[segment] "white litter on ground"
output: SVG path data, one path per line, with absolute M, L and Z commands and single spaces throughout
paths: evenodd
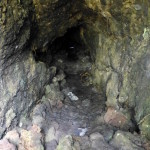
M 87 128 L 78 128 L 79 132 L 80 130 L 79 136 L 84 136 L 88 130 Z
M 71 92 L 70 92 L 67 94 L 70 99 L 70 100 L 75 101 L 77 101 L 79 98 Z

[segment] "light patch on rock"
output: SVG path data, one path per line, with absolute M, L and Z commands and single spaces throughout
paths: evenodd
M 128 122 L 128 118 L 121 112 L 116 110 L 115 109 L 110 107 L 110 109 L 109 107 L 104 117 L 105 122 L 112 125 L 113 126 L 118 127 L 125 128 L 125 126 L 126 126 Z
M 47 142 L 49 142 L 55 139 L 55 134 L 56 132 L 54 127 L 51 127 L 48 131 L 46 135 L 45 140 Z
M 148 40 L 150 35 L 150 29 L 148 28 L 144 28 L 144 31 L 143 36 L 144 40 Z
M 7 111 L 6 116 L 6 126 L 7 128 L 10 127 L 12 121 L 15 117 L 16 115 L 13 111 L 13 109 L 11 109 Z
M 17 150 L 15 146 L 13 144 L 9 143 L 10 142 L 6 139 L 2 139 L 4 140 L 0 140 L 0 150 Z

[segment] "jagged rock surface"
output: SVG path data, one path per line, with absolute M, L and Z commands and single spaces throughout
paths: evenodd
M 150 140 L 150 96 L 149 92 L 150 88 L 150 41 L 149 43 L 150 35 L 150 4 L 149 0 L 122 0 L 118 1 L 108 0 L 94 0 L 74 1 L 48 0 L 44 1 L 36 0 L 15 0 L 11 1 L 7 0 L 1 0 L 0 5 L 0 77 L 0 136 L 3 136 L 4 132 L 16 126 L 21 120 L 25 120 L 32 110 L 32 109 L 42 97 L 44 93 L 44 86 L 51 81 L 52 77 L 55 73 L 45 64 L 43 62 L 35 61 L 36 56 L 39 54 L 46 58 L 48 62 L 52 62 L 51 49 L 51 43 L 58 37 L 63 36 L 67 29 L 80 24 L 80 39 L 85 45 L 90 52 L 93 62 L 91 74 L 93 74 L 93 84 L 103 92 L 107 99 L 106 105 L 115 109 L 117 109 L 129 120 L 130 120 L 140 128 L 142 134 Z M 60 107 L 63 105 L 59 103 Z

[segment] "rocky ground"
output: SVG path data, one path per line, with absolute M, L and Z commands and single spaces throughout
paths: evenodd
M 128 121 L 126 117 L 122 113 L 110 108 L 107 110 L 105 110 L 105 96 L 94 88 L 91 84 L 91 79 L 89 71 L 91 67 L 90 58 L 86 55 L 82 55 L 79 51 L 79 55 L 75 57 L 73 53 L 69 54 L 67 51 L 63 56 L 60 52 L 54 56 L 53 67 L 50 68 L 55 74 L 51 83 L 45 87 L 45 94 L 33 110 L 30 116 L 26 117 L 26 116 L 22 119 L 17 127 L 7 133 L 0 142 L 0 150 L 45 150 L 113 150 L 140 150 L 149 149 L 148 142 L 142 139 L 136 131 L 133 123 Z M 68 57 L 73 57 L 76 59 L 73 61 L 69 60 Z

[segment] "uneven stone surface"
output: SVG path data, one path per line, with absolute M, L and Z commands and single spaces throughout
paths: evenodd
M 105 21 L 105 25 L 103 24 L 104 22 L 95 21 L 92 25 L 87 25 L 81 29 L 81 36 L 85 44 L 91 51 L 91 55 L 95 63 L 92 68 L 93 78 L 93 82 L 99 89 L 101 91 L 103 90 L 107 97 L 107 101 L 106 103 L 108 107 L 112 107 L 115 109 L 123 109 L 128 118 L 133 118 L 134 121 L 141 124 L 140 128 L 145 136 L 148 138 L 149 128 L 150 123 L 148 120 L 150 111 L 149 107 L 150 105 L 149 100 L 149 87 L 150 83 L 149 72 L 149 38 L 150 34 L 149 25 L 150 21 L 149 8 L 150 1 L 133 0 L 129 1 L 116 1 L 95 1 L 96 5 L 91 3 L 90 7 L 94 10 L 97 5 L 97 10 L 103 17 L 102 17 Z M 143 120 L 146 116 L 146 118 L 145 123 Z
M 40 62 L 36 64 L 31 54 L 30 55 L 25 55 L 30 58 L 24 57 L 21 61 L 21 58 L 19 64 L 15 63 L 9 67 L 5 71 L 5 76 L 3 77 L 3 81 L 1 85 L 2 90 L 0 92 L 1 92 L 0 97 L 3 101 L 0 102 L 1 104 L 1 113 L 0 113 L 2 118 L 1 121 L 1 125 L 3 128 L 8 127 L 13 124 L 14 126 L 19 122 L 20 118 L 26 118 L 28 114 L 26 113 L 28 112 L 32 109 L 33 105 L 37 102 L 38 98 L 40 98 L 42 93 L 44 93 L 44 89 L 40 89 L 49 81 L 50 77 L 49 75 L 51 74 L 49 70 L 45 66 L 45 64 Z M 6 112 L 6 118 L 5 116 L 4 118 L 5 114 Z
M 22 128 L 20 132 L 21 136 L 20 137 L 21 143 L 19 143 L 18 149 L 22 150 L 26 149 L 25 150 L 31 149 L 29 150 L 44 150 L 44 148 L 42 144 L 43 139 L 42 138 L 42 134 L 40 132 L 41 130 L 38 126 L 34 125 L 33 125 L 31 129 L 28 131 L 23 129 Z
M 127 131 L 128 127 L 129 129 L 130 123 L 128 119 L 123 113 L 116 110 L 112 108 L 108 108 L 108 109 L 104 117 L 104 121 L 105 120 L 107 124 L 111 124 L 111 125 L 119 128 L 126 129 Z
M 53 149 L 60 148 L 62 144 L 61 139 L 68 143 L 68 149 L 96 149 L 105 147 L 109 149 L 112 143 L 112 148 L 125 149 L 140 149 L 149 147 L 148 142 L 143 141 L 146 137 L 150 141 L 150 50 L 150 0 L 122 0 L 118 1 L 110 0 L 69 0 L 47 0 L 43 1 L 39 0 L 1 0 L 0 3 L 0 129 L 1 147 L 6 144 L 9 149 L 13 149 L 19 145 L 21 149 L 42 149 L 52 147 Z M 128 131 L 140 133 L 144 139 L 136 139 L 141 142 L 139 146 L 133 139 L 137 136 L 128 132 L 117 131 L 119 128 Z M 71 97 L 76 97 L 71 99 L 67 94 L 71 91 Z M 42 140 L 42 133 L 47 141 Z M 17 142 L 18 134 L 21 144 Z M 96 138 L 93 142 L 92 133 Z M 17 125 L 21 128 L 16 130 Z M 10 138 L 14 135 L 14 139 Z
M 114 136 L 114 137 L 110 143 L 112 145 L 116 148 L 118 149 L 125 150 L 144 150 L 143 145 L 142 145 L 140 137 L 137 135 L 135 136 L 130 133 L 127 132 L 117 131 Z

